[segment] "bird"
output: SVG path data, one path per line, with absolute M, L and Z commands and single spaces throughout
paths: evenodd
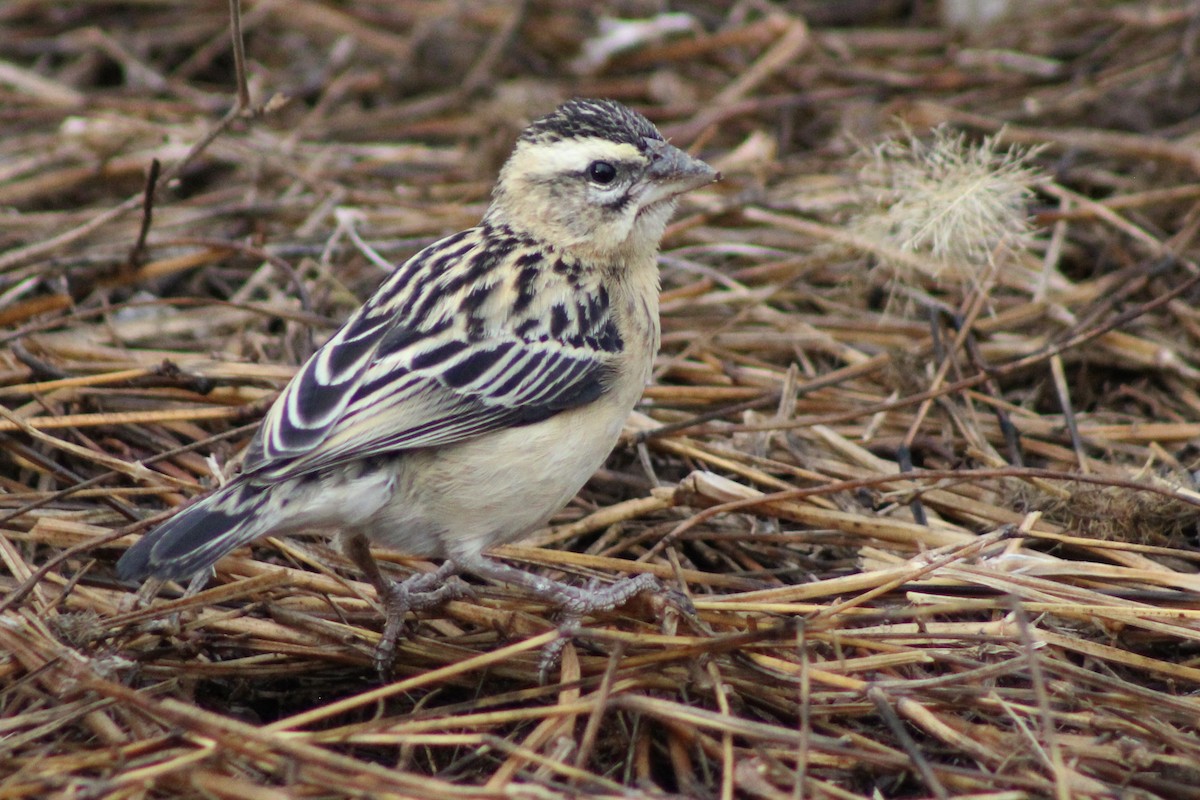
M 501 563 L 485 554 L 490 548 L 518 540 L 543 524 L 572 499 L 607 458 L 648 381 L 660 341 L 658 250 L 680 195 L 720 179 L 713 167 L 668 142 L 645 116 L 614 100 L 576 98 L 526 126 L 501 169 L 480 224 L 430 244 L 391 272 L 362 306 L 300 368 L 265 414 L 234 477 L 141 537 L 116 563 L 121 580 L 184 580 L 204 573 L 228 553 L 263 536 L 328 531 L 376 590 L 386 620 L 374 654 L 376 668 L 388 675 L 408 612 L 435 607 L 466 592 L 461 573 L 522 587 L 572 618 L 616 608 L 661 584 L 647 573 L 602 586 L 576 586 Z M 372 544 L 443 562 L 436 570 L 396 580 L 386 576 L 371 552 Z

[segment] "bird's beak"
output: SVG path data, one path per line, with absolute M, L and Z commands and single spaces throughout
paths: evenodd
M 651 162 L 648 173 L 653 185 L 642 203 L 643 207 L 703 186 L 720 179 L 720 174 L 705 162 L 691 156 L 677 147 L 658 140 L 646 140 L 650 146 Z

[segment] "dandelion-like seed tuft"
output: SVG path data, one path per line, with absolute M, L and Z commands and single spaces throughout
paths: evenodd
M 907 139 L 886 141 L 873 149 L 861 176 L 865 207 L 849 224 L 855 235 L 883 246 L 877 252 L 881 265 L 894 271 L 898 278 L 914 278 L 913 272 L 924 272 L 939 282 L 976 281 L 985 269 L 994 267 L 1029 248 L 1033 235 L 1027 206 L 1042 175 L 1031 163 L 1037 149 L 1000 148 L 994 136 L 972 144 L 963 134 L 943 127 L 934 130 L 929 143 L 910 135 Z M 889 249 L 900 257 L 888 258 Z

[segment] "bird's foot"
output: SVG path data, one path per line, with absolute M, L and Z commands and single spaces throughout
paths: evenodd
M 453 562 L 447 561 L 434 572 L 414 575 L 402 581 L 387 580 L 382 589 L 377 586 L 384 611 L 385 623 L 381 636 L 374 653 L 374 664 L 381 678 L 387 681 L 391 677 L 398 641 L 406 630 L 406 617 L 409 611 L 417 612 L 440 607 L 446 603 L 470 595 L 470 587 L 455 574 L 457 570 Z
M 591 613 L 610 611 L 626 604 L 639 595 L 645 595 L 653 602 L 656 617 L 662 620 L 668 606 L 686 617 L 694 617 L 696 612 L 691 600 L 683 593 L 666 587 L 652 574 L 645 573 L 625 578 L 607 586 L 600 587 L 594 581 L 584 588 L 558 583 L 547 598 L 556 601 L 562 613 L 557 625 L 559 636 L 544 649 L 539 660 L 539 679 L 546 684 L 550 673 L 559 663 L 565 646 L 580 633 L 583 618 Z
M 666 606 L 672 606 L 686 616 L 694 616 L 695 611 L 689 599 L 680 592 L 667 590 L 658 578 L 648 573 L 627 577 L 605 586 L 600 586 L 593 582 L 585 587 L 577 587 L 478 556 L 468 563 L 458 562 L 463 570 L 484 578 L 489 578 L 522 587 L 557 607 L 561 613 L 558 625 L 559 637 L 545 648 L 539 661 L 539 674 L 544 683 L 551 669 L 558 664 L 566 644 L 579 633 L 583 618 L 594 613 L 611 611 L 626 604 L 639 595 L 646 595 L 659 601 Z

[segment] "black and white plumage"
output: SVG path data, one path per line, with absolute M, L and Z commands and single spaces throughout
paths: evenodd
M 714 170 L 667 143 L 647 119 L 612 101 L 574 100 L 526 128 L 502 172 L 482 223 L 427 247 L 398 268 L 328 342 L 305 363 L 269 411 L 252 442 L 237 478 L 144 536 L 117 564 L 122 578 L 185 578 L 209 567 L 226 553 L 262 535 L 326 529 L 340 531 L 347 550 L 381 592 L 389 614 L 380 656 L 388 662 L 406 610 L 444 600 L 450 584 L 436 585 L 424 575 L 399 585 L 383 578 L 369 553 L 367 541 L 391 546 L 415 556 L 447 559 L 438 580 L 460 570 L 527 586 L 579 614 L 617 605 L 651 584 L 635 578 L 601 590 L 575 589 L 484 558 L 486 548 L 518 538 L 550 517 L 572 497 L 606 457 L 647 380 L 658 343 L 656 250 L 678 195 L 716 179 Z

